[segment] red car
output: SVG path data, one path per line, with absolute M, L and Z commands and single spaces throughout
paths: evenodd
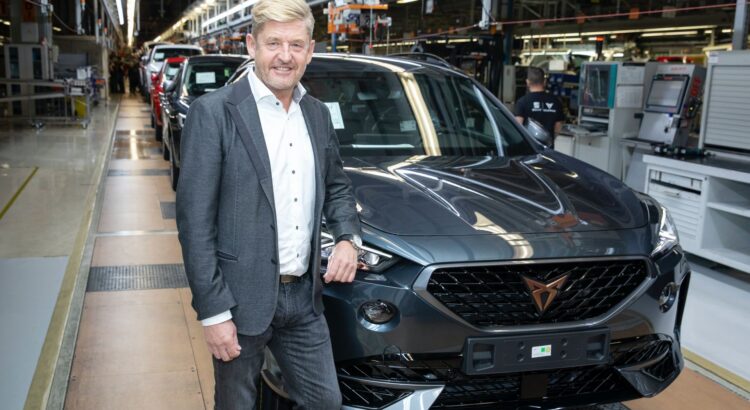
M 165 83 L 169 82 L 173 80 L 185 58 L 183 57 L 173 57 L 167 59 L 158 73 L 154 73 L 151 78 L 153 91 L 151 94 L 151 125 L 155 130 L 156 141 L 160 141 L 162 137 L 163 123 L 162 119 L 160 95 L 164 92 Z

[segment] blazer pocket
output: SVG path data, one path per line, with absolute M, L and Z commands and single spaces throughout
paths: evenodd
M 224 260 L 235 262 L 238 261 L 238 257 L 221 251 L 216 250 L 216 254 L 217 258 Z

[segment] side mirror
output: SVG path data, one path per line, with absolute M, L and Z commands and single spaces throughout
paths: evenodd
M 552 146 L 552 137 L 546 129 L 537 121 L 527 117 L 527 124 L 525 128 L 534 139 L 546 146 Z

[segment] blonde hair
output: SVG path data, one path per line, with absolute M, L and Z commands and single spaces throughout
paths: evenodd
M 266 22 L 273 21 L 285 23 L 302 20 L 305 24 L 311 37 L 313 32 L 314 24 L 314 18 L 311 9 L 305 0 L 259 0 L 252 8 L 252 16 L 253 20 L 252 31 L 253 36 L 257 36 Z

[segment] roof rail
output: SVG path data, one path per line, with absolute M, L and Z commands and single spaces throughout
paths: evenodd
M 403 58 L 416 60 L 429 63 L 452 69 L 456 68 L 443 58 L 436 55 L 429 53 L 410 52 L 406 53 L 399 53 L 389 54 L 388 57 L 399 57 Z

